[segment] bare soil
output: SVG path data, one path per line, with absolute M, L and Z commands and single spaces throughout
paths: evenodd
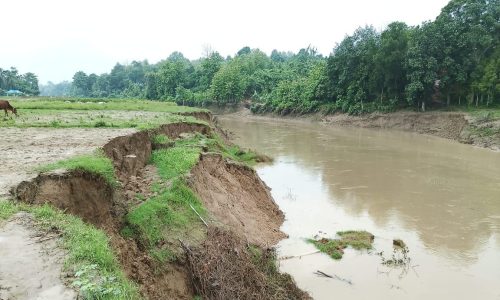
M 65 254 L 57 246 L 57 239 L 46 239 L 45 234 L 37 231 L 33 226 L 33 221 L 30 215 L 26 213 L 18 213 L 5 223 L 0 225 L 0 299 L 5 300 L 22 300 L 26 299 L 49 300 L 60 300 L 77 299 L 77 293 L 66 286 L 61 278 L 62 267 Z
M 10 188 L 16 185 L 21 181 L 30 179 L 38 175 L 33 169 L 40 165 L 55 162 L 72 156 L 90 153 L 111 139 L 117 136 L 126 135 L 137 131 L 133 129 L 83 129 L 79 128 L 69 129 L 33 128 L 1 128 L 2 136 L 0 140 L 0 176 L 0 197 L 8 195 Z
M 251 243 L 265 248 L 274 245 L 279 241 L 287 236 L 279 229 L 284 220 L 284 215 L 274 201 L 269 189 L 252 168 L 245 165 L 229 161 L 218 154 L 206 154 L 201 156 L 200 160 L 191 172 L 190 184 L 194 191 L 198 194 L 204 205 L 216 220 L 224 226 L 243 237 Z

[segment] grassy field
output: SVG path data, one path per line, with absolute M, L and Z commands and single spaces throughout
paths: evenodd
M 203 122 L 189 116 L 185 116 L 181 114 L 203 111 L 202 109 L 178 106 L 174 103 L 142 100 L 114 99 L 94 99 L 86 101 L 90 99 L 42 99 L 14 99 L 9 102 L 18 109 L 18 117 L 0 118 L 0 127 L 17 127 L 21 128 L 34 127 L 63 128 L 73 128 L 77 127 L 88 128 L 130 128 L 147 129 L 174 122 Z

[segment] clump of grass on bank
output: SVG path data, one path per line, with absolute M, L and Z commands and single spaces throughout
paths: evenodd
M 153 135 L 152 141 L 154 144 L 165 145 L 166 145 L 172 142 L 169 137 L 164 134 L 159 134 L 154 136 Z
M 308 242 L 312 243 L 320 251 L 329 255 L 334 259 L 341 259 L 343 255 L 344 251 L 343 250 L 349 246 L 357 250 L 366 249 L 371 249 L 373 241 L 374 236 L 370 233 L 365 231 L 344 231 L 342 232 L 337 232 L 341 239 L 331 239 L 323 238 L 319 240 L 309 239 L 308 238 Z
M 109 240 L 105 233 L 85 223 L 79 218 L 64 213 L 48 205 L 38 206 L 31 206 L 24 204 L 18 204 L 8 201 L 0 201 L 0 220 L 5 220 L 17 212 L 26 211 L 34 216 L 37 226 L 46 231 L 55 230 L 61 233 L 62 246 L 67 252 L 64 264 L 64 268 L 73 272 L 75 276 L 71 284 L 80 291 L 80 296 L 84 299 L 140 299 L 137 287 L 127 279 L 120 267 L 119 263 L 110 246 Z
M 92 154 L 82 155 L 73 157 L 49 164 L 37 168 L 38 171 L 43 172 L 51 171 L 59 169 L 74 170 L 86 171 L 94 174 L 102 176 L 111 186 L 117 186 L 117 180 L 114 173 L 114 168 L 112 163 L 110 159 L 104 155 L 103 150 L 97 150 Z
M 176 145 L 189 146 L 193 147 L 206 148 L 207 151 L 219 153 L 223 156 L 227 158 L 231 159 L 235 161 L 244 163 L 250 166 L 252 166 L 259 162 L 268 162 L 273 160 L 265 155 L 258 154 L 257 152 L 250 150 L 245 150 L 241 148 L 237 145 L 232 145 L 230 146 L 226 145 L 219 135 L 213 134 L 210 138 L 200 134 L 196 134 L 196 135 L 189 139 L 181 140 L 176 143 Z

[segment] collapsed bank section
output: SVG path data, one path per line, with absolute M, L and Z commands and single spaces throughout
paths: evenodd
M 228 142 L 224 132 L 215 125 L 209 112 L 190 114 L 196 120 L 171 123 L 113 139 L 90 155 L 76 157 L 45 166 L 36 178 L 21 183 L 11 190 L 14 201 L 0 203 L 0 217 L 5 219 L 18 211 L 29 211 L 43 230 L 57 232 L 66 251 L 65 268 L 70 275 L 68 282 L 83 298 L 112 299 L 163 298 L 192 299 L 197 296 L 206 299 L 305 299 L 309 296 L 297 288 L 290 276 L 278 272 L 274 252 L 271 247 L 286 236 L 278 229 L 285 218 L 269 194 L 269 189 L 260 179 L 251 166 L 264 157 L 244 150 Z

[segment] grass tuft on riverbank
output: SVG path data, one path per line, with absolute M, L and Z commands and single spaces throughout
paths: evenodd
M 110 159 L 106 157 L 102 150 L 97 150 L 92 154 L 82 155 L 73 157 L 42 166 L 37 168 L 36 170 L 42 172 L 46 172 L 55 170 L 59 169 L 74 170 L 86 171 L 94 174 L 102 176 L 111 186 L 116 187 L 117 183 L 117 180 L 115 176 L 114 169 L 113 165 Z

